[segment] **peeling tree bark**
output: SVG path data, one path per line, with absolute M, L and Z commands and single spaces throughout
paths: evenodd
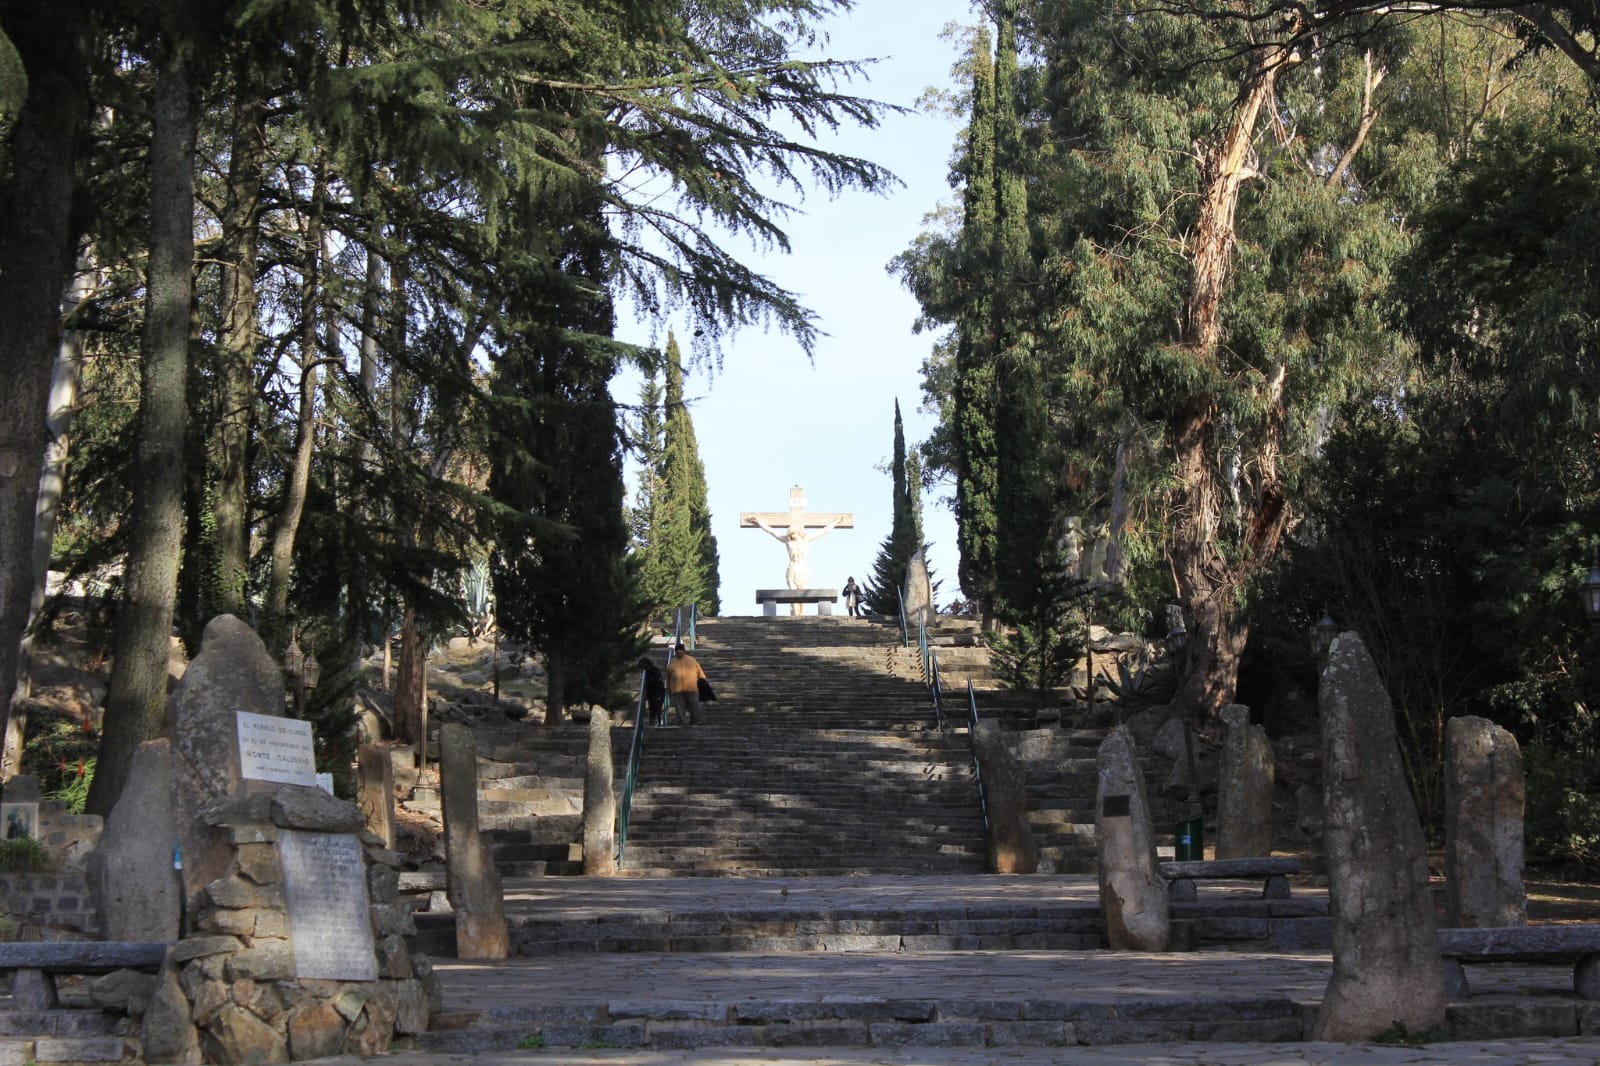
M 1235 697 L 1239 659 L 1249 632 L 1237 620 L 1234 601 L 1242 582 L 1271 556 L 1287 522 L 1289 513 L 1276 483 L 1276 426 L 1269 427 L 1265 468 L 1258 466 L 1259 490 L 1245 519 L 1246 543 L 1240 557 L 1230 562 L 1219 545 L 1225 491 L 1218 478 L 1216 397 L 1202 391 L 1188 398 L 1167 428 L 1177 479 L 1169 522 L 1173 576 L 1188 625 L 1189 639 L 1174 705 L 1195 722 L 1211 717 Z M 1282 45 L 1263 48 L 1254 55 L 1228 130 L 1203 158 L 1201 211 L 1188 243 L 1191 273 L 1180 338 L 1183 346 L 1208 374 L 1217 374 L 1222 336 L 1221 310 L 1229 282 L 1236 237 L 1235 213 L 1241 188 L 1255 173 L 1250 164 L 1252 139 L 1263 106 L 1272 96 L 1277 72 L 1290 57 Z

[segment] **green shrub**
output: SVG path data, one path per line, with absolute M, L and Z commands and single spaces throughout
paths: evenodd
M 46 793 L 48 799 L 62 803 L 72 815 L 80 815 L 84 813 L 88 792 L 93 779 L 97 760 L 91 757 L 82 760 L 77 766 L 76 774 L 70 777 L 58 788 Z
M 1524 749 L 1526 776 L 1526 837 L 1530 864 L 1559 866 L 1574 874 L 1600 874 L 1600 764 L 1586 748 L 1575 746 L 1557 746 L 1534 741 Z
M 34 838 L 25 836 L 0 839 L 0 871 L 9 872 L 30 872 L 46 869 L 51 865 L 49 856 L 42 842 Z

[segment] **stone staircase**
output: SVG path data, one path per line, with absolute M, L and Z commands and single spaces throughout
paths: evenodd
M 1095 754 L 1104 730 L 1061 728 L 1061 710 L 1040 709 L 1037 700 L 1000 689 L 970 623 L 955 622 L 933 634 L 946 688 L 940 731 L 915 647 L 903 647 L 895 628 L 875 621 L 837 617 L 701 619 L 695 652 L 719 692 L 698 727 L 649 730 L 619 875 L 637 877 L 978 873 L 984 870 L 985 836 L 967 740 L 966 682 L 972 680 L 981 716 L 1000 721 L 1028 774 L 1030 817 L 1044 873 L 1094 873 Z M 582 795 L 587 726 L 580 722 L 555 727 L 494 720 L 478 723 L 481 824 L 504 878 L 582 873 Z M 406 807 L 434 818 L 440 813 L 437 790 L 419 786 Z M 619 785 L 633 731 L 630 724 L 613 733 Z M 1159 769 L 1148 769 L 1158 825 L 1177 817 L 1158 797 Z
M 976 873 L 984 870 L 986 840 L 973 769 L 964 734 L 938 731 L 915 649 L 902 648 L 894 631 L 878 623 L 848 618 L 713 618 L 700 622 L 696 654 L 719 694 L 697 727 L 652 730 L 647 738 L 623 852 L 622 875 L 651 877 L 695 875 L 769 876 Z
M 493 965 L 448 962 L 456 946 L 450 914 L 419 913 L 413 945 L 436 957 L 445 992 L 421 1048 L 456 1054 L 524 1047 L 610 1047 L 658 1050 L 832 1047 L 1052 1047 L 1172 1039 L 1301 1040 L 1307 1015 L 1302 988 L 1266 994 L 1253 983 L 1272 955 L 1251 955 L 1232 987 L 1220 987 L 1216 974 L 1178 974 L 1178 956 L 1159 956 L 1160 972 L 1133 981 L 1106 961 L 1097 882 L 1094 873 L 1095 754 L 1104 732 L 1061 725 L 1073 714 L 994 690 L 982 648 L 950 648 L 954 689 L 973 677 L 981 716 L 999 721 L 1025 770 L 1044 877 L 987 875 L 985 835 L 969 748 L 965 699 L 952 699 L 938 729 L 916 650 L 902 647 L 896 630 L 864 619 L 779 617 L 704 620 L 695 651 L 719 693 L 697 726 L 648 730 L 618 877 L 516 877 L 577 870 L 584 726 L 481 730 L 482 812 L 502 870 L 513 959 Z M 1199 947 L 1270 953 L 1326 940 L 1327 899 L 1315 894 L 1265 901 L 1253 884 L 1243 892 L 1207 889 L 1197 903 L 1173 903 L 1175 941 Z M 633 730 L 630 725 L 612 734 L 618 789 Z M 1157 819 L 1171 817 L 1152 790 Z M 1175 997 L 1171 981 L 1194 983 Z

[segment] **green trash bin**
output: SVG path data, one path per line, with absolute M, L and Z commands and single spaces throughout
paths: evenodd
M 1204 859 L 1203 818 L 1198 816 L 1178 824 L 1175 831 L 1174 846 L 1174 861 L 1199 861 Z

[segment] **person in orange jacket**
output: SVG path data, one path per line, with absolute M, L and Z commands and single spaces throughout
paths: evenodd
M 699 709 L 699 681 L 707 676 L 697 660 L 687 654 L 684 644 L 679 642 L 675 647 L 673 656 L 667 666 L 667 681 L 670 698 L 681 723 L 691 725 L 697 724 Z

